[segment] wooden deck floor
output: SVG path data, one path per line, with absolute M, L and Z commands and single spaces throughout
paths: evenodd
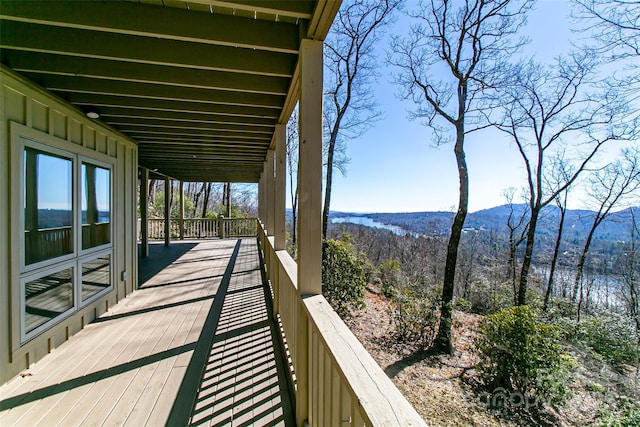
M 72 426 L 76 425 L 129 426 L 193 425 L 206 426 L 294 425 L 293 416 L 274 324 L 267 299 L 269 295 L 264 283 L 255 239 L 225 240 L 174 243 L 168 249 L 160 245 L 151 245 L 151 257 L 140 263 L 141 288 L 33 366 L 25 378 L 18 377 L 0 388 L 0 426 Z

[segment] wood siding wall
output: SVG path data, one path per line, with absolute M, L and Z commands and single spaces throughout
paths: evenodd
M 7 382 L 51 351 L 133 291 L 137 285 L 136 207 L 137 163 L 137 147 L 134 142 L 99 122 L 88 119 L 81 111 L 3 66 L 0 70 L 0 280 L 0 384 Z M 20 186 L 20 182 L 12 182 L 11 145 L 16 136 L 11 135 L 12 129 L 37 136 L 41 134 L 42 143 L 53 139 L 75 151 L 81 150 L 82 155 L 108 156 L 113 162 L 113 199 L 112 203 L 113 251 L 112 261 L 114 290 L 78 311 L 25 344 L 20 346 L 19 280 L 19 254 L 23 249 L 19 247 L 20 227 L 12 223 L 12 209 L 20 209 L 12 204 L 11 195 L 12 187 Z M 126 272 L 126 280 L 122 280 L 122 272 Z

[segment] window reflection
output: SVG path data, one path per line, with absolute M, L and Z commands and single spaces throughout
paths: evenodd
M 108 254 L 89 261 L 83 262 L 82 267 L 82 300 L 85 301 L 95 294 L 99 293 L 105 289 L 111 287 L 111 256 Z
M 23 190 L 24 202 L 25 263 L 27 265 L 68 254 L 73 253 L 72 180 L 73 165 L 72 160 L 40 152 L 27 147 L 24 152 L 24 186 Z
M 35 280 L 27 282 L 24 286 L 25 304 L 24 308 L 25 312 L 25 330 L 27 334 L 47 322 L 62 314 L 74 306 L 73 289 L 73 268 L 71 267 Z
M 84 162 L 81 169 L 82 177 L 81 183 L 82 187 L 82 248 L 86 249 L 110 243 L 110 170 Z

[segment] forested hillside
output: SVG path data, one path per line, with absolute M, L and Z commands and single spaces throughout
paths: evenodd
M 365 217 L 380 223 L 399 227 L 409 232 L 427 235 L 439 234 L 445 235 L 449 232 L 454 213 L 448 212 L 375 213 L 359 213 L 331 212 L 331 218 Z M 499 230 L 505 227 L 507 220 L 513 208 L 513 216 L 525 215 L 525 221 L 528 221 L 527 207 L 523 204 L 503 205 L 470 213 L 467 217 L 465 223 L 465 231 L 478 231 L 489 232 Z M 595 239 L 608 242 L 629 241 L 629 224 L 631 220 L 631 212 L 640 213 L 640 207 L 633 207 L 614 212 L 603 222 L 596 232 Z M 587 210 L 574 210 L 568 209 L 565 220 L 566 240 L 579 242 L 585 239 L 593 220 L 595 212 Z M 559 211 L 557 207 L 549 205 L 543 209 L 541 220 L 536 231 L 537 236 L 555 237 L 558 229 Z

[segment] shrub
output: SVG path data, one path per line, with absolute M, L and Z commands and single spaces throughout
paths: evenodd
M 569 377 L 569 371 L 576 361 L 562 350 L 558 339 L 559 331 L 557 327 L 539 322 L 536 318 L 537 313 L 527 306 L 521 306 L 504 309 L 486 317 L 481 324 L 476 344 L 481 359 L 478 369 L 482 380 L 489 390 L 502 390 L 509 394 L 502 404 L 504 408 L 510 401 L 513 406 L 522 406 L 524 401 L 529 406 L 537 407 L 544 401 L 556 404 L 562 403 L 569 397 L 565 384 Z M 520 399 L 512 400 L 517 395 Z
M 466 298 L 470 304 L 469 312 L 477 314 L 487 315 L 495 312 L 501 309 L 509 307 L 513 304 L 512 293 L 510 286 L 505 283 L 490 283 L 486 280 L 485 279 L 474 280 L 470 288 L 469 294 Z
M 410 343 L 416 345 L 421 348 L 426 348 L 430 346 L 435 336 L 435 331 L 438 319 L 437 312 L 437 308 L 432 302 L 436 299 L 418 297 L 415 292 L 408 288 L 403 288 L 396 291 L 393 299 L 394 304 L 390 314 L 395 336 L 394 338 L 399 342 Z
M 399 264 L 397 260 L 393 259 L 390 259 L 379 265 L 380 280 L 382 281 L 382 292 L 388 297 L 393 296 L 395 289 L 400 285 L 401 279 L 400 277 L 401 273 L 401 269 Z
M 465 312 L 471 312 L 472 306 L 471 302 L 463 298 L 457 298 L 455 301 L 455 308 L 458 310 Z
M 621 403 L 620 407 L 607 413 L 603 414 L 600 424 L 600 427 L 640 427 L 640 403 L 629 401 Z
M 637 363 L 639 357 L 637 344 L 635 340 L 634 326 L 629 318 L 616 313 L 604 312 L 598 316 L 590 318 L 580 323 L 578 328 L 577 338 L 586 344 L 599 354 L 609 361 L 615 364 L 619 364 L 626 363 L 634 365 Z
M 364 293 L 366 285 L 363 268 L 363 262 L 353 255 L 350 244 L 333 240 L 326 240 L 323 245 L 322 279 L 323 283 L 323 295 L 341 317 L 347 317 L 351 315 L 352 310 L 364 308 Z

